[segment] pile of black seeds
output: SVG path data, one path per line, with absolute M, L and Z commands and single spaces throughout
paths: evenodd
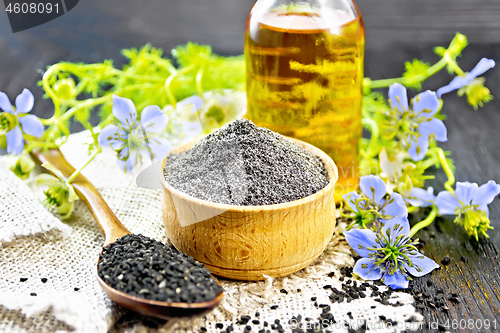
M 168 302 L 196 303 L 214 299 L 222 290 L 215 278 L 212 277 L 210 271 L 191 257 L 157 241 L 141 235 L 125 235 L 103 249 L 98 266 L 98 275 L 111 287 L 131 295 L 147 299 Z
M 288 202 L 304 198 L 321 190 L 329 183 L 327 172 L 321 159 L 288 140 L 283 136 L 264 128 L 258 127 L 248 120 L 238 119 L 206 137 L 189 150 L 169 157 L 164 172 L 166 181 L 174 188 L 197 198 L 216 203 L 249 206 L 268 205 Z

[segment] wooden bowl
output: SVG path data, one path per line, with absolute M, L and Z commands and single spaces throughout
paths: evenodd
M 314 194 L 302 199 L 286 203 L 262 206 L 238 206 L 214 203 L 192 197 L 175 189 L 164 181 L 163 219 L 169 239 L 178 250 L 186 253 L 202 263 L 216 275 L 237 280 L 263 280 L 265 275 L 277 278 L 291 274 L 305 267 L 315 260 L 324 251 L 332 236 L 336 223 L 334 190 L 338 175 L 337 167 L 329 156 L 314 146 L 292 138 L 287 138 L 322 159 L 326 167 L 330 181 L 326 187 Z M 161 176 L 163 180 L 164 167 L 170 154 L 182 152 L 193 147 L 196 142 L 190 142 L 179 147 L 166 156 L 162 163 Z

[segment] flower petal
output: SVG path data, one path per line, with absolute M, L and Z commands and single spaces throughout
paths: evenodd
M 391 245 L 395 245 L 392 243 L 401 235 L 407 235 L 409 238 L 410 230 L 410 225 L 408 220 L 406 216 L 402 217 L 395 217 L 391 219 L 386 221 L 382 229 L 382 234 L 390 239 Z
M 117 136 L 116 136 L 118 129 L 119 128 L 115 125 L 110 124 L 112 125 L 108 125 L 101 130 L 98 136 L 98 141 L 100 145 L 105 146 L 110 146 L 112 142 L 116 141 L 117 140 Z
M 380 177 L 372 175 L 367 175 L 369 176 L 364 176 L 360 178 L 360 188 L 363 193 L 371 200 L 373 200 L 376 204 L 380 203 L 383 197 L 386 193 L 386 187 L 384 181 Z
M 440 98 L 443 94 L 448 93 L 454 90 L 459 89 L 471 83 L 473 79 L 487 71 L 489 69 L 494 67 L 495 63 L 492 59 L 482 58 L 470 73 L 469 73 L 464 77 L 458 76 L 453 79 L 449 84 L 437 90 L 437 97 Z
M 447 129 L 443 122 L 441 120 L 434 118 L 433 118 L 428 121 L 424 122 L 419 125 L 419 133 L 424 136 L 428 136 L 434 133 L 436 141 L 445 142 L 447 141 Z
M 398 216 L 407 216 L 408 214 L 408 210 L 406 206 L 406 204 L 402 196 L 398 193 L 393 193 L 389 199 L 389 203 L 387 205 L 382 211 L 383 214 L 395 217 Z M 386 200 L 383 200 L 382 204 L 384 204 Z
M 466 85 L 467 85 L 471 82 L 471 78 L 469 81 L 469 79 L 465 77 L 457 76 L 447 85 L 442 87 L 438 89 L 436 93 L 438 98 L 441 98 L 442 95 L 461 88 Z
M 450 193 L 447 191 L 443 191 L 438 194 L 436 199 L 435 204 L 439 209 L 439 214 L 444 215 L 454 215 L 457 207 L 461 206 L 457 199 Z
M 353 212 L 357 212 L 358 210 L 355 203 L 356 200 L 361 198 L 361 195 L 359 194 L 355 191 L 343 195 L 343 198 L 345 202 Z
M 478 186 L 477 183 L 461 182 L 457 182 L 455 191 L 457 199 L 461 201 L 463 204 L 468 205 L 471 203 L 475 196 L 478 190 Z
M 141 122 L 142 126 L 146 132 L 157 133 L 163 131 L 167 125 L 169 121 L 169 117 L 156 105 L 151 105 L 144 108 L 141 115 Z
M 153 162 L 157 162 L 163 159 L 167 153 L 173 149 L 171 142 L 164 138 L 154 138 L 149 141 L 148 146 L 151 150 L 154 155 Z
M 397 107 L 401 113 L 406 112 L 408 109 L 408 104 L 407 93 L 406 89 L 403 85 L 398 83 L 393 83 L 389 88 L 389 93 L 388 91 L 389 98 L 393 107 Z
M 496 181 L 491 180 L 479 187 L 473 199 L 472 203 L 475 205 L 479 205 L 490 204 L 497 195 L 500 194 L 500 185 L 495 182 Z
M 23 134 L 19 126 L 16 126 L 15 128 L 10 131 L 6 133 L 7 147 L 7 153 L 11 153 L 15 155 L 17 155 L 21 153 L 24 147 L 24 143 Z
M 373 231 L 366 229 L 351 229 L 351 230 L 344 232 L 344 237 L 345 235 L 346 240 L 355 252 L 362 257 L 367 257 L 371 251 L 366 248 L 371 247 L 376 247 L 377 243 L 376 242 L 376 237 Z
M 409 281 L 406 276 L 405 276 L 398 271 L 397 271 L 392 275 L 386 274 L 384 277 L 383 282 L 385 285 L 390 287 L 394 289 L 404 289 L 408 288 L 409 282 Z
M 437 94 L 433 91 L 428 90 L 415 96 L 413 100 L 413 110 L 417 113 L 419 117 L 431 118 L 439 109 L 439 100 L 436 95 Z
M 112 112 L 116 119 L 118 119 L 122 124 L 130 126 L 137 120 L 137 112 L 134 103 L 130 99 L 124 98 L 114 95 L 113 96 L 113 103 Z
M 478 62 L 478 63 L 470 72 L 467 76 L 471 76 L 471 80 L 484 73 L 495 66 L 495 61 L 491 59 L 483 58 Z
M 424 134 L 423 134 L 419 136 L 417 141 L 413 140 L 409 141 L 410 146 L 408 149 L 408 154 L 409 152 L 411 158 L 415 161 L 419 161 L 424 158 L 427 152 L 429 145 L 429 139 L 428 135 Z
M 130 158 L 125 161 L 123 161 L 119 159 L 117 159 L 117 164 L 121 171 L 122 170 L 124 172 L 130 172 L 132 169 L 131 159 Z
M 415 255 L 410 255 L 409 257 L 412 263 L 412 266 L 405 264 L 405 267 L 410 274 L 416 277 L 420 277 L 425 275 L 429 273 L 440 266 L 433 260 L 419 253 Z
M 187 98 L 177 103 L 176 108 L 182 108 L 189 105 L 194 105 L 197 111 L 198 110 L 202 107 L 203 103 L 203 99 L 196 95 L 194 95 L 192 96 Z
M 383 274 L 383 272 L 379 269 L 381 268 L 376 267 L 373 262 L 372 259 L 368 258 L 362 258 L 357 261 L 353 270 L 353 272 L 365 280 L 377 280 L 381 278 Z
M 415 207 L 427 207 L 431 206 L 434 202 L 436 198 L 433 193 L 433 187 L 428 187 L 427 191 L 420 188 L 413 188 L 411 193 L 411 197 L 410 198 L 406 198 L 406 201 Z
M 23 132 L 29 135 L 32 135 L 36 137 L 41 137 L 43 134 L 44 130 L 44 126 L 42 122 L 37 116 L 33 115 L 27 115 L 19 118 L 19 122 L 21 123 Z
M 396 174 L 395 166 L 391 163 L 391 162 L 386 151 L 385 147 L 383 147 L 379 154 L 379 159 L 380 163 L 379 164 L 381 169 L 387 176 L 393 178 Z
M 480 205 L 477 209 L 478 210 L 486 212 L 487 217 L 489 218 L 489 210 L 486 204 L 482 204 L 484 205 Z
M 29 90 L 25 88 L 22 93 L 17 96 L 15 101 L 16 109 L 16 113 L 26 113 L 31 111 L 33 107 L 34 103 L 34 98 L 33 94 Z
M 9 99 L 8 100 L 8 96 L 3 92 L 0 92 L 0 110 L 1 108 L 4 112 L 13 113 L 13 109 Z

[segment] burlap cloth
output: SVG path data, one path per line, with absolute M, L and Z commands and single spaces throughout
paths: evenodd
M 123 331 L 199 332 L 202 326 L 210 332 L 221 332 L 215 325 L 221 323 L 226 327 L 232 323 L 236 332 L 242 332 L 245 327 L 235 323 L 243 315 L 254 315 L 256 311 L 260 312 L 260 325 L 252 325 L 253 333 L 260 330 L 264 321 L 271 323 L 278 318 L 286 332 L 290 332 L 295 327 L 287 322 L 294 316 L 310 317 L 316 322 L 322 309 L 313 305 L 312 297 L 317 297 L 317 304 L 329 304 L 337 323 L 350 323 L 354 329 L 361 326 L 364 321 L 378 332 L 402 331 L 411 319 L 421 320 L 422 316 L 414 310 L 412 297 L 405 293 L 393 293 L 389 303 L 401 302 L 403 306 L 382 305 L 367 293 L 367 297 L 339 304 L 330 302 L 328 296 L 332 293 L 322 287 L 329 284 L 341 291 L 340 268 L 355 264 L 350 249 L 341 236 L 335 234 L 325 252 L 309 267 L 286 278 L 256 282 L 221 281 L 225 291 L 223 302 L 217 309 L 201 318 L 168 321 L 157 328 L 146 327 L 141 319 L 133 325 L 116 325 L 125 316 L 131 316 L 128 311 L 115 305 L 103 292 L 96 281 L 96 261 L 103 242 L 103 238 L 91 214 L 81 202 L 77 202 L 73 216 L 63 223 L 46 211 L 40 203 L 40 196 L 29 181 L 23 182 L 7 169 L 0 160 L 0 332 L 50 332 L 59 331 L 92 332 Z M 120 171 L 116 166 L 116 160 L 113 151 L 103 151 L 82 173 L 96 186 L 115 213 L 129 230 L 168 243 L 161 217 L 161 191 L 137 187 L 132 177 Z M 72 165 L 80 165 L 87 158 L 84 143 L 88 138 L 88 133 L 73 134 L 61 150 Z M 329 331 L 348 331 L 345 327 L 330 325 Z M 379 319 L 381 315 L 393 322 L 392 327 Z M 271 309 L 271 305 L 278 305 L 277 309 Z

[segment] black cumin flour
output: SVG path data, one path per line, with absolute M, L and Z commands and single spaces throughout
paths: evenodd
M 214 299 L 223 289 L 211 275 L 210 271 L 191 257 L 157 241 L 141 235 L 125 235 L 103 249 L 98 266 L 98 274 L 106 284 L 130 295 L 152 300 L 168 302 L 177 302 L 196 303 Z
M 238 119 L 206 137 L 189 150 L 169 157 L 164 172 L 166 181 L 174 188 L 197 198 L 217 203 L 249 206 L 268 205 L 289 202 L 309 196 L 324 188 L 329 182 L 327 171 L 321 159 L 288 140 L 283 136 L 264 128 L 258 127 L 248 120 Z

